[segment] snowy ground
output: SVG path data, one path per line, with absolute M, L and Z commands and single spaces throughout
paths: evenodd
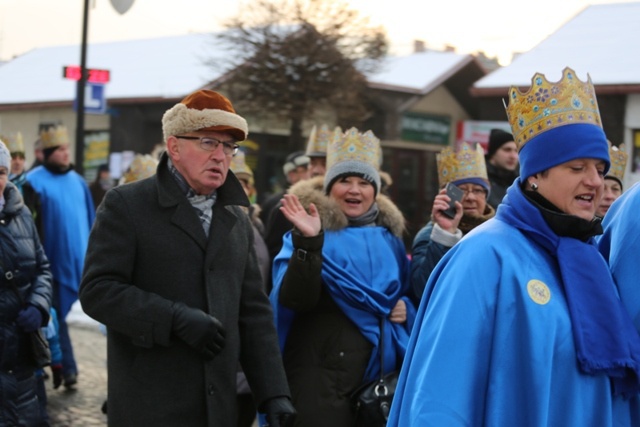
M 79 301 L 77 301 L 73 304 L 72 308 L 67 317 L 67 324 L 77 324 L 89 326 L 94 326 L 98 327 L 99 323 L 90 317 L 83 311 Z

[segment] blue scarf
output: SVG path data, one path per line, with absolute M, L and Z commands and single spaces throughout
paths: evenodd
M 522 178 L 518 178 L 509 188 L 505 197 L 496 214 L 496 218 L 515 227 L 546 250 L 557 259 L 561 275 L 572 325 L 573 336 L 579 365 L 583 372 L 594 375 L 603 373 L 612 378 L 614 393 L 628 397 L 640 392 L 640 369 L 638 361 L 640 357 L 640 337 L 624 307 L 615 292 L 615 286 L 607 265 L 591 239 L 586 243 L 576 238 L 559 236 L 553 232 L 545 220 L 539 208 L 526 199 L 521 189 Z
M 365 338 L 374 345 L 365 375 L 364 381 L 371 381 L 379 375 L 380 369 L 379 345 L 380 339 L 380 317 L 386 318 L 384 344 L 384 361 L 385 373 L 399 368 L 405 353 L 416 312 L 408 298 L 404 297 L 408 290 L 409 261 L 405 254 L 403 242 L 384 227 L 375 226 L 371 227 L 348 227 L 339 231 L 326 231 L 322 252 L 323 262 L 321 274 L 323 284 L 335 302 L 350 320 L 356 324 Z M 283 237 L 283 248 L 274 261 L 273 271 L 274 287 L 270 296 L 282 351 L 290 328 L 296 314 L 277 302 L 283 278 L 293 249 L 290 231 Z M 400 324 L 390 322 L 387 318 L 400 297 L 404 300 L 407 307 L 407 322 Z

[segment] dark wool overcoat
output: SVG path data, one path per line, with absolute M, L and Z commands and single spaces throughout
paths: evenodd
M 264 292 L 253 246 L 253 232 L 248 217 L 238 205 L 249 205 L 239 181 L 231 172 L 217 192 L 209 238 L 205 234 L 198 216 L 168 170 L 166 153 L 159 164 L 156 176 L 109 190 L 101 205 L 91 233 L 80 294 L 83 309 L 92 317 L 108 327 L 108 422 L 110 426 L 227 426 L 236 427 L 236 370 L 240 360 L 258 405 L 272 397 L 289 395 L 268 299 Z M 205 311 L 220 320 L 226 331 L 225 348 L 211 361 L 204 360 L 199 353 L 172 335 L 172 304 L 177 301 Z

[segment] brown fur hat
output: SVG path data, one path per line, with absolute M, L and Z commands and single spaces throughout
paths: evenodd
M 165 112 L 162 119 L 163 135 L 166 143 L 168 137 L 195 131 L 211 131 L 226 132 L 230 134 L 238 141 L 244 141 L 248 133 L 248 126 L 246 120 L 236 113 L 230 101 L 219 93 L 209 90 L 199 90 L 186 97 L 180 102 Z

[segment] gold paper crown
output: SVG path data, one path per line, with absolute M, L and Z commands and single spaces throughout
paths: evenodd
M 4 142 L 9 150 L 11 154 L 20 153 L 24 154 L 25 150 L 22 135 L 20 131 L 16 133 L 11 135 L 0 135 L 0 140 Z
M 362 176 L 374 184 L 379 192 L 381 185 L 379 170 L 382 160 L 382 153 L 379 139 L 369 130 L 364 133 L 360 133 L 354 126 L 343 134 L 339 128 L 335 128 L 333 139 L 327 148 L 327 156 L 326 163 L 327 171 L 325 175 L 325 190 L 329 190 L 330 185 L 340 176 L 347 174 L 353 174 Z
M 245 154 L 243 151 L 239 150 L 236 155 L 232 157 L 230 168 L 235 175 L 239 178 L 247 178 L 250 185 L 253 185 L 253 172 L 246 163 Z
M 66 127 L 62 125 L 57 125 L 59 126 L 51 127 L 46 130 L 41 131 L 40 136 L 42 143 L 42 148 L 45 149 L 59 146 L 69 144 L 69 140 L 67 131 Z
M 567 67 L 563 70 L 561 80 L 556 83 L 548 82 L 543 74 L 537 72 L 532 78 L 532 86 L 524 93 L 520 92 L 518 88 L 512 86 L 509 91 L 509 103 L 506 110 L 514 138 L 519 150 L 530 140 L 536 136 L 548 130 L 566 125 L 577 124 L 591 124 L 602 127 L 595 91 L 589 76 L 587 76 L 587 82 L 581 82 L 571 68 Z
M 158 163 L 158 161 L 149 155 L 136 154 L 129 167 L 122 177 L 121 183 L 124 184 L 137 181 L 151 176 L 155 174 Z
M 628 155 L 625 151 L 624 143 L 618 147 L 614 146 L 609 141 L 609 152 L 611 165 L 606 177 L 612 177 L 618 179 L 622 184 L 624 176 L 628 159 Z
M 333 139 L 327 149 L 327 170 L 339 163 L 347 161 L 354 161 L 366 163 L 378 171 L 381 163 L 381 152 L 379 140 L 370 130 L 360 134 L 356 127 L 351 128 L 343 134 L 338 126 L 334 131 Z
M 326 156 L 328 144 L 330 143 L 333 135 L 337 132 L 343 133 L 341 127 L 336 127 L 333 132 L 332 132 L 327 125 L 321 125 L 319 131 L 315 125 L 314 125 L 310 133 L 305 154 L 311 157 L 321 157 Z
M 451 182 L 469 178 L 478 178 L 482 179 L 488 183 L 488 178 L 483 147 L 478 144 L 474 147 L 465 142 L 460 146 L 459 150 L 455 151 L 450 147 L 444 148 L 441 152 L 436 155 L 439 184 L 442 187 Z

